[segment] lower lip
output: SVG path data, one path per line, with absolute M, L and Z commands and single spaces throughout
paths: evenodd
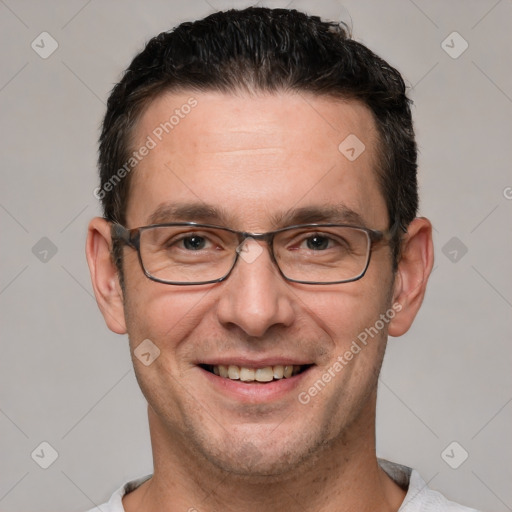
M 274 401 L 282 398 L 294 391 L 313 367 L 308 368 L 302 372 L 289 378 L 284 378 L 265 383 L 261 383 L 256 381 L 248 382 L 221 377 L 214 374 L 200 367 L 198 367 L 214 388 L 222 393 L 240 401 L 251 403 L 257 403 Z

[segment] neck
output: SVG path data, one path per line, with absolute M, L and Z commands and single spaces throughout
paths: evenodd
M 152 510 L 167 512 L 182 510 L 209 512 L 220 508 L 256 512 L 274 511 L 278 508 L 313 510 L 325 512 L 342 512 L 352 510 L 397 511 L 406 493 L 386 475 L 378 465 L 375 453 L 374 422 L 374 411 L 369 411 L 366 418 L 359 418 L 350 429 L 353 435 L 344 434 L 325 447 L 294 470 L 283 475 L 251 477 L 227 473 L 193 451 L 185 439 L 178 439 L 176 434 L 170 435 L 154 412 L 149 408 L 150 429 L 153 449 L 154 467 L 153 477 L 123 499 L 123 504 L 126 512 L 148 512 Z

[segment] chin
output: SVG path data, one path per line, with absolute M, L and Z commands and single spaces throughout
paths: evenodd
M 262 478 L 266 481 L 271 480 L 279 480 L 285 475 L 289 475 L 292 471 L 297 469 L 303 461 L 304 457 L 298 454 L 289 454 L 263 453 L 251 443 L 249 442 L 241 446 L 238 452 L 233 455 L 223 454 L 205 454 L 208 458 L 210 463 L 222 471 L 235 475 L 243 479 L 257 480 Z
M 261 478 L 267 482 L 274 480 L 282 480 L 284 476 L 288 477 L 302 468 L 308 467 L 313 464 L 327 443 L 320 432 L 313 432 L 310 427 L 302 435 L 296 431 L 290 432 L 281 432 L 279 437 L 272 440 L 271 433 L 262 433 L 266 430 L 251 429 L 253 434 L 236 435 L 232 433 L 214 443 L 212 438 L 191 436 L 195 450 L 213 466 L 222 471 L 244 479 L 249 479 L 255 483 Z

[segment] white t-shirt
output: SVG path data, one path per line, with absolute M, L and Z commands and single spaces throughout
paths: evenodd
M 406 496 L 398 512 L 478 512 L 477 510 L 463 506 L 448 500 L 439 492 L 429 489 L 424 481 L 416 470 L 382 459 L 378 459 L 379 464 L 384 471 L 400 486 L 408 489 Z M 113 494 L 108 502 L 100 506 L 89 510 L 88 512 L 125 512 L 122 503 L 122 497 L 134 490 L 153 475 L 147 475 L 147 476 L 128 482 L 119 489 Z

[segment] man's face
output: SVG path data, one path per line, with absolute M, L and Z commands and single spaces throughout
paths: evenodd
M 309 401 L 299 400 L 348 350 L 359 334 L 374 324 L 391 306 L 393 282 L 390 249 L 385 244 L 374 248 L 367 274 L 358 281 L 334 285 L 305 285 L 285 281 L 272 262 L 266 245 L 261 241 L 263 251 L 252 263 L 240 258 L 227 281 L 209 285 L 177 286 L 155 283 L 143 275 L 134 249 L 124 249 L 125 315 L 132 350 L 148 338 L 161 350 L 158 358 L 147 367 L 134 357 L 136 375 L 149 404 L 153 431 L 168 435 L 192 454 L 203 456 L 219 467 L 239 473 L 278 474 L 320 452 L 319 448 L 341 440 L 349 451 L 351 439 L 372 440 L 376 379 L 385 349 L 386 327 L 368 341 L 367 345 L 329 379 Z M 156 128 L 193 96 L 198 103 L 133 170 L 127 213 L 127 228 L 139 227 L 153 222 L 198 221 L 258 233 L 285 227 L 270 220 L 286 213 L 288 220 L 299 209 L 323 210 L 331 206 L 357 213 L 368 228 L 384 230 L 388 227 L 386 205 L 377 185 L 377 133 L 370 111 L 357 102 L 293 94 L 229 95 L 213 93 L 168 94 L 152 102 L 136 127 L 134 149 L 142 145 Z M 245 382 L 218 376 L 199 365 L 260 367 L 308 364 L 307 370 L 290 378 L 265 383 Z M 207 205 L 219 211 L 223 217 L 169 217 L 162 206 Z M 366 150 L 352 162 L 337 148 L 349 134 L 354 134 L 365 144 Z M 323 218 L 313 214 L 302 218 L 300 223 L 343 222 L 344 218 Z

